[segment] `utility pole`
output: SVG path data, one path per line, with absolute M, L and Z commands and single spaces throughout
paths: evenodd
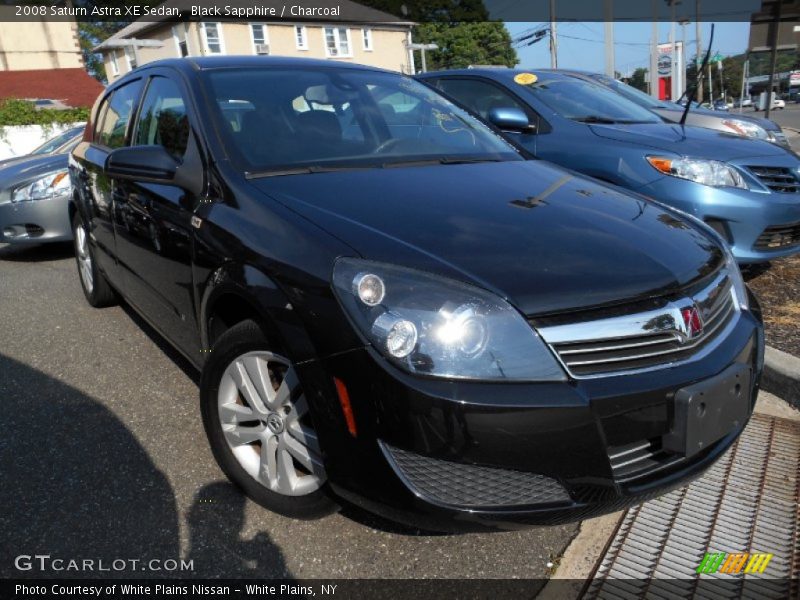
M 765 113 L 765 118 L 769 119 L 773 97 L 773 89 L 775 78 L 778 38 L 778 32 L 781 16 L 782 2 L 776 2 L 773 7 L 774 17 L 770 24 L 769 35 L 769 44 L 771 45 L 770 68 L 770 73 Z
M 743 110 L 743 102 L 745 94 L 747 83 L 746 83 L 749 76 L 749 51 L 745 57 L 742 73 L 742 80 L 740 96 L 739 113 L 741 114 Z
M 551 68 L 555 69 L 558 68 L 557 53 L 557 35 L 555 5 L 555 0 L 550 0 L 550 46 Z
M 649 77 L 650 83 L 650 95 L 655 98 L 659 98 L 659 85 L 658 62 L 658 34 L 659 30 L 658 15 L 658 0 L 652 0 L 653 13 L 651 41 L 651 51 Z
M 615 61 L 614 38 L 613 5 L 613 0 L 605 0 L 605 49 L 605 71 L 607 76 L 615 78 Z
M 700 77 L 699 69 L 701 64 L 702 46 L 701 38 L 702 30 L 702 24 L 700 18 L 700 0 L 696 0 L 696 45 L 695 72 L 698 83 L 697 98 L 698 103 L 702 104 L 703 100 L 703 85 L 702 80 Z
M 669 40 L 670 48 L 670 99 L 674 102 L 677 98 L 678 81 L 677 72 L 676 31 L 676 8 L 677 0 L 668 0 L 671 11 L 670 20 L 671 18 Z
M 685 18 L 680 22 L 682 30 L 682 37 L 680 59 L 679 69 L 681 76 L 681 85 L 679 91 L 682 96 L 688 89 L 687 69 L 686 54 L 687 50 L 686 43 L 686 26 L 688 22 Z

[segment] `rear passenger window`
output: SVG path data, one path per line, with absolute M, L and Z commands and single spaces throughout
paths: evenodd
M 144 98 L 135 136 L 135 145 L 161 145 L 173 156 L 177 159 L 181 159 L 186 152 L 189 133 L 189 125 L 185 102 L 178 86 L 174 81 L 163 77 L 153 77 L 150 82 Z
M 140 94 L 142 86 L 141 80 L 136 80 L 119 88 L 113 92 L 110 98 L 106 100 L 105 106 L 102 110 L 103 114 L 95 135 L 95 142 L 100 145 L 106 146 L 112 149 L 124 146 L 127 127 L 137 100 Z

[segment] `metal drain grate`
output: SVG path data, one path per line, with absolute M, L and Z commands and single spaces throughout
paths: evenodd
M 800 423 L 784 419 L 755 414 L 736 444 L 700 479 L 683 488 L 627 511 L 618 530 L 600 562 L 583 598 L 622 598 L 679 597 L 728 598 L 747 597 L 770 598 L 797 598 L 800 594 L 800 538 L 798 534 L 800 483 Z M 707 553 L 768 553 L 773 555 L 763 573 L 695 573 Z

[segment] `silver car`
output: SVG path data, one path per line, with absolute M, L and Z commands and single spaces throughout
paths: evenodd
M 0 243 L 19 244 L 33 244 L 71 240 L 73 236 L 68 213 L 68 205 L 71 189 L 68 171 L 68 153 L 82 140 L 84 127 L 80 126 L 68 130 L 48 141 L 28 155 L 0 161 Z

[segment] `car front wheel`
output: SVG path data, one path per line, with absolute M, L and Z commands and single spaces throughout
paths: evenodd
M 281 351 L 268 343 L 259 326 L 254 321 L 244 321 L 223 333 L 213 347 L 203 373 L 201 384 L 201 405 L 204 426 L 214 455 L 223 472 L 253 500 L 277 513 L 296 518 L 316 518 L 332 512 L 335 507 L 325 490 L 326 477 L 321 450 L 312 421 L 307 401 L 292 363 Z
M 75 254 L 81 285 L 85 296 L 90 305 L 94 307 L 103 307 L 113 304 L 116 299 L 115 293 L 106 280 L 103 274 L 98 270 L 94 255 L 94 251 L 89 242 L 89 236 L 80 215 L 76 213 L 73 217 L 72 223 Z

